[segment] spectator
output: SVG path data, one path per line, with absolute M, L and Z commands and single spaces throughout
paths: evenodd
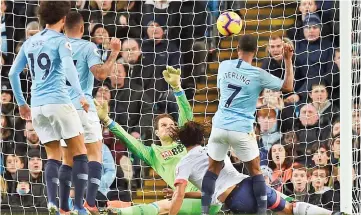
M 336 120 L 334 120 L 332 127 L 332 137 L 339 136 L 340 132 L 340 121 L 338 117 Z
M 259 108 L 264 106 L 265 107 L 271 108 L 275 110 L 277 114 L 276 115 L 277 120 L 281 123 L 277 123 L 277 127 L 284 133 L 287 129 L 292 127 L 293 123 L 293 119 L 295 115 L 295 109 L 293 105 L 292 106 L 290 105 L 285 107 L 285 104 L 281 97 L 282 93 L 279 91 L 274 91 L 267 89 L 263 90 L 257 104 L 258 109 Z
M 329 172 L 333 171 L 332 170 L 331 166 L 329 166 L 330 162 L 330 152 L 328 147 L 327 144 L 323 143 L 320 143 L 319 146 L 315 144 L 312 148 L 312 152 L 313 156 L 312 159 L 314 163 L 312 163 L 316 166 L 328 167 Z
M 0 12 L 1 18 L 1 51 L 4 55 L 8 56 L 14 51 L 14 27 L 13 21 L 14 19 L 12 14 L 11 13 L 11 8 L 10 4 L 13 2 L 5 0 L 1 2 L 1 8 Z M 15 35 L 15 36 L 19 36 L 17 35 L 19 34 Z
M 43 193 L 38 194 L 35 192 L 30 184 L 29 179 L 29 172 L 26 170 L 19 170 L 17 176 L 18 181 L 17 188 L 17 193 L 11 196 L 10 198 L 11 208 L 16 208 L 16 206 L 27 207 L 33 207 L 37 208 L 41 207 L 45 207 L 47 206 L 46 199 Z
M 109 0 L 104 1 L 102 0 L 96 0 L 94 1 L 90 1 L 90 7 L 91 9 L 90 18 L 84 20 L 90 20 L 88 21 L 92 24 L 90 25 L 100 24 L 104 25 L 107 29 L 111 37 L 115 37 L 119 38 L 119 33 L 117 32 L 121 31 L 121 28 L 116 27 L 120 25 L 119 19 L 117 11 L 120 9 L 116 6 L 117 1 Z M 90 27 L 90 32 L 92 31 L 92 27 Z
M 281 139 L 282 135 L 277 124 L 276 111 L 276 110 L 268 108 L 263 108 L 257 111 L 257 121 L 260 125 L 260 137 L 264 146 L 267 151 L 270 149 L 273 144 L 279 142 Z
M 90 35 L 91 35 L 91 41 L 97 45 L 95 46 L 97 46 L 101 56 L 102 61 L 106 61 L 110 51 L 109 49 L 110 41 L 110 37 L 107 28 L 100 24 L 98 24 L 93 27 L 93 28 Z
M 292 158 L 290 152 L 290 150 L 286 148 L 282 145 L 278 143 L 277 143 L 273 145 L 269 151 L 268 156 L 268 160 L 270 160 L 269 164 L 268 165 L 272 170 L 273 172 L 272 177 L 271 184 L 273 188 L 279 191 L 282 191 L 282 185 L 290 180 L 292 175 Z
M 285 194 L 290 196 L 290 197 L 294 198 L 299 201 L 306 202 L 308 202 L 309 197 L 308 190 L 308 183 L 307 170 L 303 165 L 299 164 L 295 164 L 294 166 L 293 164 L 293 170 L 291 180 L 292 183 L 286 185 L 284 190 L 286 191 Z
M 27 150 L 29 151 L 33 149 L 39 150 L 39 152 L 41 156 L 42 159 L 46 159 L 46 152 L 43 145 L 40 142 L 40 140 L 37 134 L 34 129 L 32 122 L 33 121 L 26 121 L 25 126 L 24 135 L 26 139 L 27 146 Z
M 295 72 L 295 78 L 296 82 L 295 86 L 295 90 L 301 97 L 301 101 L 306 101 L 307 97 L 306 90 L 310 83 L 309 82 L 313 83 L 318 82 L 323 79 L 323 77 L 331 73 L 333 65 L 333 46 L 329 40 L 320 38 L 320 29 L 322 26 L 321 22 L 318 16 L 314 14 L 311 14 L 306 16 L 303 29 L 306 40 L 296 41 L 295 46 L 295 65 L 296 69 Z
M 1 114 L 1 128 L 0 126 L 1 133 L 1 137 L 0 139 L 2 140 L 1 144 L 2 152 L 5 153 L 9 154 L 11 153 L 15 153 L 17 147 L 14 143 L 14 140 L 13 127 L 8 116 Z
M 15 115 L 16 112 L 17 114 L 17 108 L 13 100 L 13 91 L 12 91 L 10 83 L 7 81 L 2 81 L 1 94 L 1 111 L 6 115 Z M 11 124 L 15 123 L 14 122 L 13 118 L 9 118 Z
M 296 17 L 294 27 L 291 28 L 287 30 L 287 35 L 291 40 L 295 41 L 299 41 L 304 39 L 305 38 L 304 33 L 301 29 L 305 26 L 304 23 L 308 14 L 314 14 L 318 16 L 319 16 L 323 15 L 323 11 L 318 12 L 318 7 L 316 1 L 317 0 L 301 0 L 298 9 L 300 13 L 301 14 L 296 14 Z M 332 40 L 330 35 L 332 35 L 333 23 L 329 23 L 330 20 L 323 19 L 322 21 L 323 25 L 322 30 L 322 36 Z
M 43 30 L 42 26 L 37 21 L 33 21 L 29 23 L 28 24 L 26 27 L 26 35 L 25 40 L 26 40 L 37 33 Z
M 118 8 L 119 8 L 117 16 L 119 25 L 117 27 L 117 33 L 118 33 L 117 37 L 122 39 L 129 38 L 136 38 L 140 39 L 142 34 L 141 21 L 143 17 L 143 14 L 139 11 L 141 11 L 141 6 L 142 2 L 140 1 L 118 1 L 117 4 Z
M 334 55 L 333 59 L 334 63 L 331 73 L 324 78 L 324 79 L 326 86 L 330 86 L 330 89 L 328 89 L 331 101 L 335 106 L 339 107 L 340 91 L 340 49 L 338 48 L 337 47 L 334 51 Z M 356 87 L 356 92 L 360 92 L 358 87 L 357 89 Z M 356 73 L 351 73 L 354 74 Z
M 331 126 L 320 126 L 318 113 L 315 107 L 311 104 L 306 104 L 300 109 L 299 120 L 296 127 L 297 135 L 300 142 L 298 146 L 298 150 L 300 153 L 299 161 L 303 164 L 307 166 L 310 164 L 311 160 L 306 157 L 311 154 L 311 149 L 314 144 L 318 141 L 322 141 L 326 140 L 330 137 L 331 131 Z
M 283 37 L 276 35 L 270 37 L 266 50 L 269 54 L 269 57 L 263 60 L 261 68 L 275 76 L 283 80 L 285 71 L 285 67 L 283 59 L 283 43 L 287 43 L 293 45 L 292 41 L 289 38 L 285 37 L 281 38 Z M 287 95 L 287 96 L 284 101 L 286 103 L 296 103 L 299 101 L 299 97 L 296 93 L 291 95 Z
M 110 111 L 113 119 L 117 122 L 129 133 L 136 138 L 139 139 L 141 135 L 146 135 L 148 130 L 150 130 L 152 125 L 153 109 L 152 100 L 143 91 L 142 87 L 136 84 L 130 85 L 129 78 L 127 77 L 127 73 L 128 67 L 121 64 L 117 64 L 113 71 L 111 71 L 110 78 L 111 88 L 111 98 L 113 98 L 110 103 Z
M 173 117 L 177 118 L 177 112 L 174 112 L 177 107 L 176 104 L 172 105 L 175 100 L 174 95 L 168 91 L 164 92 L 159 92 L 163 88 L 158 88 L 157 82 L 158 83 L 163 83 L 163 78 L 156 78 L 154 68 L 154 60 L 150 57 L 146 57 L 146 55 L 142 53 L 139 47 L 139 43 L 134 39 L 128 39 L 123 42 L 122 47 L 122 58 L 118 62 L 123 64 L 129 67 L 128 73 L 130 80 L 130 87 L 134 83 L 141 86 L 143 90 L 152 100 L 152 102 L 157 102 L 157 106 L 158 112 L 163 113 L 167 111 L 169 113 L 173 113 Z M 165 87 L 161 84 L 160 84 L 160 87 Z M 154 82 L 158 79 L 156 83 Z
M 28 151 L 28 168 L 30 175 L 30 181 L 34 183 L 43 183 L 42 173 L 43 167 L 43 162 L 40 156 L 40 151 L 36 149 L 32 149 Z M 42 192 L 37 192 L 40 193 Z
M 3 175 L 0 175 L 0 204 L 2 209 L 3 207 L 3 205 L 9 205 L 8 199 L 7 197 L 8 195 L 7 191 L 8 189 L 6 180 L 1 176 Z
M 25 165 L 25 163 L 23 157 L 20 157 L 14 154 L 9 154 L 5 156 L 5 166 L 6 172 L 5 170 L 4 178 L 7 182 L 8 186 L 8 193 L 11 194 L 15 193 L 16 191 L 17 182 L 16 179 L 16 173 L 19 169 L 23 169 Z
M 311 187 L 310 194 L 309 203 L 323 207 L 332 211 L 339 211 L 339 208 L 340 196 L 338 192 L 336 192 L 329 187 L 325 186 L 327 183 L 330 176 L 330 174 L 327 168 L 325 167 L 315 167 L 311 172 Z
M 157 103 L 157 107 L 160 109 L 160 113 L 165 113 L 166 111 L 169 113 L 174 113 L 173 115 L 178 112 L 178 110 L 175 97 L 172 92 L 169 91 L 169 87 L 167 83 L 163 79 L 162 71 L 166 69 L 166 66 L 172 66 L 176 68 L 180 68 L 181 60 L 181 55 L 174 42 L 165 39 L 164 31 L 164 27 L 161 27 L 156 21 L 151 21 L 147 27 L 147 39 L 142 45 L 142 54 L 145 59 L 152 59 L 151 64 L 145 64 L 143 60 L 143 65 L 154 71 L 153 73 L 149 74 L 142 73 L 142 77 L 144 85 L 144 89 L 152 88 L 156 92 L 149 91 L 150 95 L 155 98 L 155 102 Z M 174 119 L 177 119 L 176 115 Z
M 310 85 L 309 90 L 309 95 L 312 102 L 312 105 L 317 109 L 319 117 L 319 121 L 320 125 L 325 126 L 331 125 L 332 122 L 335 117 L 337 118 L 339 114 L 339 109 L 329 100 L 328 95 L 328 93 L 325 82 L 320 82 L 318 83 L 314 83 Z
M 333 165 L 337 165 L 339 164 L 340 156 L 340 136 L 335 136 L 337 137 L 334 137 L 331 143 L 331 151 L 332 149 L 331 158 L 331 162 Z

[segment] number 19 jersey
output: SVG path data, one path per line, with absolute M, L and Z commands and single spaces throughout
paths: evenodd
M 268 73 L 260 68 L 251 65 L 241 59 L 234 60 L 226 60 L 221 63 L 218 70 L 217 83 L 217 88 L 219 88 L 220 96 L 218 109 L 213 119 L 213 126 L 216 128 L 247 133 L 253 131 L 254 115 L 258 98 L 261 92 L 264 88 L 275 90 L 280 90 L 283 84 L 282 80 Z
M 71 102 L 66 85 L 66 74 L 63 68 L 61 61 L 63 57 L 71 56 L 71 46 L 64 34 L 49 29 L 45 29 L 26 40 L 19 51 L 19 55 L 24 55 L 27 61 L 28 67 L 32 77 L 32 84 L 31 91 L 32 95 L 31 100 L 31 106 L 34 107 L 49 104 L 69 104 Z

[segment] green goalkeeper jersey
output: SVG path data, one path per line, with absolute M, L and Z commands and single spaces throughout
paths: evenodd
M 175 142 L 170 145 L 166 146 L 161 146 L 153 144 L 150 146 L 146 146 L 140 141 L 136 139 L 125 131 L 120 125 L 113 121 L 112 121 L 108 127 L 113 134 L 118 138 L 124 142 L 129 150 L 138 157 L 145 162 L 154 169 L 171 188 L 174 189 L 175 175 L 175 171 L 176 167 L 179 162 L 187 153 L 186 148 L 182 145 Z M 193 120 L 193 113 L 189 103 L 183 91 L 175 93 L 177 102 L 179 109 L 179 114 L 178 125 L 182 126 L 188 121 Z M 198 190 L 193 184 L 189 183 L 186 188 L 186 192 L 194 191 Z

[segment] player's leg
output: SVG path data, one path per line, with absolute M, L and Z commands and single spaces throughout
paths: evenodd
M 115 208 L 109 209 L 108 214 L 111 215 L 143 215 L 145 211 L 147 215 L 157 215 L 168 214 L 171 206 L 171 200 L 165 199 L 149 204 L 142 204 L 125 208 Z M 177 215 L 201 214 L 201 199 L 188 199 L 184 199 L 180 210 Z M 210 214 L 213 215 L 217 214 L 221 210 L 221 205 L 212 205 L 210 208 Z
M 62 139 L 66 142 L 67 147 L 63 154 L 63 165 L 65 166 L 72 167 L 72 171 L 71 176 L 74 187 L 75 192 L 74 209 L 81 214 L 86 210 L 83 207 L 83 199 L 87 182 L 88 176 L 88 171 L 86 151 L 85 144 L 84 146 L 83 128 L 76 110 L 72 104 L 66 104 L 62 105 L 56 105 L 47 107 L 49 115 L 49 119 L 50 119 L 53 126 L 56 131 L 60 132 Z M 59 172 L 59 178 L 65 179 L 69 180 L 69 167 L 68 170 Z M 69 198 L 69 195 L 65 195 L 68 191 L 67 191 L 60 197 L 60 201 L 65 205 Z M 68 183 L 65 181 L 64 179 L 64 183 Z M 60 151 L 57 153 L 61 154 Z
M 304 202 L 287 202 L 284 197 L 283 199 L 283 194 L 280 193 L 273 189 L 267 186 L 268 208 L 269 209 L 273 211 L 278 213 L 277 214 L 310 215 L 331 215 L 332 211 Z
M 223 163 L 229 149 L 229 145 L 227 141 L 228 131 L 222 129 L 212 128 L 212 129 L 209 141 L 208 146 L 209 166 L 207 171 L 204 176 L 202 183 L 202 214 L 209 214 L 209 211 L 213 194 L 214 194 L 216 181 L 220 172 L 222 169 L 224 164 Z
M 38 135 L 40 140 L 45 146 L 46 151 L 48 160 L 45 167 L 45 179 L 47 191 L 48 203 L 48 207 L 51 214 L 55 214 L 58 210 L 57 197 L 59 180 L 58 171 L 61 164 L 61 160 L 60 145 L 59 141 L 61 137 L 60 138 L 60 134 L 55 131 L 51 123 L 51 120 L 48 118 L 47 113 L 43 114 L 43 107 L 34 107 L 31 109 L 32 115 L 32 120 L 34 128 Z
M 257 214 L 266 214 L 267 206 L 266 184 L 264 178 L 260 169 L 260 162 L 258 145 L 254 133 L 243 133 L 234 131 L 230 131 L 230 144 L 234 150 L 235 153 L 240 160 L 244 162 L 249 172 L 252 177 L 252 186 L 254 195 L 256 198 L 258 207 Z
M 78 114 L 81 120 L 84 130 L 84 140 L 87 151 L 88 161 L 88 170 L 89 168 L 88 177 L 88 181 L 86 197 L 86 201 L 83 206 L 90 212 L 95 215 L 100 213 L 96 207 L 96 197 L 98 189 L 100 184 L 102 171 L 102 131 L 100 121 L 98 117 L 96 112 L 86 112 L 82 110 L 80 112 L 78 109 Z
M 88 161 L 86 148 L 84 144 L 84 140 L 83 135 L 79 135 L 65 140 L 67 147 L 64 154 L 63 164 L 69 166 L 73 166 L 71 175 L 75 193 L 74 200 L 74 210 L 80 212 L 78 213 L 83 213 L 83 199 L 86 189 L 88 178 Z

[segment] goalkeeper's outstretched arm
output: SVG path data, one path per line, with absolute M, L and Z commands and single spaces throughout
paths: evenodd
M 186 97 L 184 92 L 181 87 L 181 71 L 180 69 L 176 69 L 170 66 L 167 66 L 166 70 L 163 71 L 163 76 L 165 80 L 172 88 L 176 97 L 178 108 L 179 106 L 179 115 L 178 124 L 179 126 L 183 126 L 187 121 L 189 121 L 193 120 L 193 114 L 192 109 Z
M 109 129 L 116 137 L 124 142 L 129 150 L 133 153 L 138 157 L 149 165 L 152 166 L 153 161 L 152 163 L 151 147 L 146 146 L 140 141 L 136 139 L 122 128 L 118 123 L 109 118 L 108 113 L 108 104 L 105 102 L 101 104 L 100 104 L 95 100 L 94 100 L 99 118 Z

